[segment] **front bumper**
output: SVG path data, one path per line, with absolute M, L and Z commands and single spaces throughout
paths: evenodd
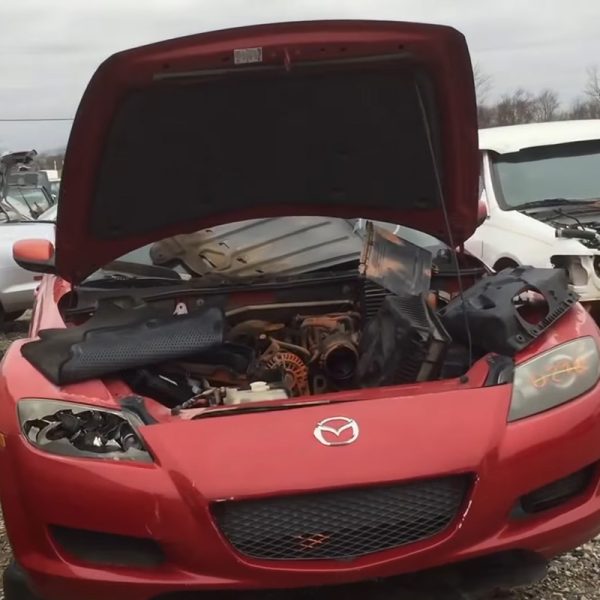
M 566 503 L 545 512 L 524 518 L 513 511 L 522 495 L 600 461 L 600 406 L 597 389 L 576 401 L 541 415 L 503 427 L 501 434 L 492 437 L 475 470 L 477 481 L 460 519 L 442 533 L 427 540 L 350 561 L 260 561 L 241 556 L 234 551 L 217 530 L 206 505 L 199 501 L 198 483 L 158 465 L 127 465 L 49 456 L 36 451 L 20 436 L 10 436 L 7 448 L 0 452 L 0 467 L 4 480 L 15 483 L 0 490 L 7 527 L 16 558 L 25 570 L 37 593 L 45 600 L 126 600 L 151 600 L 165 593 L 225 589 L 287 588 L 330 585 L 396 576 L 519 549 L 547 559 L 577 546 L 600 532 L 600 489 L 597 470 L 585 491 Z M 158 540 L 167 558 L 162 565 L 143 568 L 92 566 L 58 548 L 48 531 L 51 524 Z M 500 387 L 482 393 L 481 402 L 507 395 L 508 391 Z
M 343 597 L 347 600 L 358 600 L 366 598 L 393 599 L 404 597 L 484 598 L 497 590 L 534 584 L 544 578 L 547 572 L 547 560 L 530 552 L 515 551 L 502 553 L 417 573 L 377 580 L 314 588 L 283 589 L 276 591 L 270 590 L 267 597 L 271 600 L 307 600 L 317 598 Z M 14 560 L 5 570 L 3 577 L 5 596 L 6 600 L 44 600 L 34 592 L 28 576 Z M 265 593 L 259 590 L 237 591 L 230 592 L 176 592 L 158 596 L 154 600 L 190 600 L 204 598 L 227 600 L 260 600 L 265 598 Z

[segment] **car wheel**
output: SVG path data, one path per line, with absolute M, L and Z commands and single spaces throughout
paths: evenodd
M 9 564 L 6 568 L 3 575 L 3 582 L 4 596 L 5 600 L 44 600 L 32 592 L 26 574 L 20 566 L 13 560 Z

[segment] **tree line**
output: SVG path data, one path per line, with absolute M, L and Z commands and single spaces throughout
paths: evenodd
M 563 107 L 557 92 L 551 89 L 546 89 L 536 94 L 523 88 L 517 88 L 513 92 L 503 94 L 498 100 L 491 102 L 489 98 L 492 87 L 492 78 L 483 71 L 479 65 L 474 66 L 474 75 L 478 104 L 478 112 L 479 126 L 483 128 L 524 123 L 552 121 L 574 119 L 591 119 L 600 118 L 600 69 L 596 66 L 589 67 L 587 71 L 587 81 L 582 94 L 567 107 Z

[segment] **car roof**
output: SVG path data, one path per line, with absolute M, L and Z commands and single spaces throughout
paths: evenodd
M 516 152 L 526 148 L 561 144 L 581 141 L 600 140 L 600 119 L 561 121 L 515 125 L 483 129 L 479 130 L 479 149 L 492 151 L 502 154 Z

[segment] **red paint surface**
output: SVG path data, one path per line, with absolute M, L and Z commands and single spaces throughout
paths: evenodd
M 0 429 L 6 436 L 6 448 L 0 449 L 1 497 L 8 533 L 17 558 L 47 600 L 105 600 L 148 600 L 160 592 L 222 588 L 264 588 L 332 584 L 395 575 L 509 549 L 528 549 L 549 557 L 580 544 L 600 531 L 600 500 L 597 480 L 585 496 L 534 518 L 513 521 L 509 514 L 520 496 L 600 460 L 600 395 L 597 388 L 565 406 L 522 421 L 506 424 L 512 386 L 482 387 L 488 369 L 484 359 L 473 366 L 467 384 L 454 380 L 331 394 L 336 403 L 284 411 L 220 417 L 195 421 L 174 419 L 160 405 L 148 400 L 148 407 L 162 423 L 141 428 L 141 434 L 156 458 L 155 464 L 144 465 L 51 456 L 34 449 L 19 432 L 15 402 L 26 397 L 56 398 L 109 407 L 129 391 L 122 383 L 96 380 L 57 389 L 20 356 L 21 341 L 12 345 L 4 358 L 0 378 Z M 239 556 L 218 533 L 209 513 L 209 503 L 227 498 L 245 498 L 415 480 L 457 473 L 473 473 L 477 481 L 460 517 L 447 531 L 429 540 L 351 561 L 267 562 Z M 165 566 L 150 570 L 92 568 L 58 552 L 46 532 L 52 524 L 156 539 L 168 554 Z M 582 307 L 576 306 L 522 354 L 519 361 L 579 335 L 598 336 L 598 329 Z M 318 443 L 312 433 L 317 421 L 339 415 L 354 418 L 360 425 L 360 438 L 350 446 L 326 447 Z M 33 320 L 34 330 L 61 325 L 55 302 L 69 287 L 48 276 L 43 281 Z
M 133 90 L 156 84 L 155 76 L 171 72 L 186 72 L 231 67 L 230 60 L 235 48 L 263 47 L 263 65 L 282 65 L 287 51 L 292 61 L 314 61 L 340 58 L 340 48 L 344 48 L 343 58 L 408 53 L 430 76 L 434 87 L 441 130 L 441 167 L 445 187 L 444 192 L 455 243 L 459 244 L 471 235 L 477 224 L 478 185 L 477 122 L 473 78 L 468 49 L 463 36 L 453 28 L 406 23 L 351 21 L 326 21 L 258 26 L 203 34 L 143 47 L 115 55 L 102 64 L 92 79 L 81 101 L 69 140 L 62 181 L 56 240 L 56 265 L 60 274 L 72 280 L 78 280 L 115 258 L 155 240 L 227 222 L 235 222 L 258 217 L 306 215 L 356 217 L 356 209 L 318 205 L 297 207 L 282 200 L 277 205 L 248 207 L 233 214 L 217 213 L 210 219 L 191 221 L 143 235 L 114 240 L 94 238 L 88 230 L 94 188 L 102 157 L 104 141 L 112 119 L 124 97 Z M 375 210 L 366 198 L 363 217 L 401 224 L 444 237 L 446 232 L 441 210 L 404 211 Z

